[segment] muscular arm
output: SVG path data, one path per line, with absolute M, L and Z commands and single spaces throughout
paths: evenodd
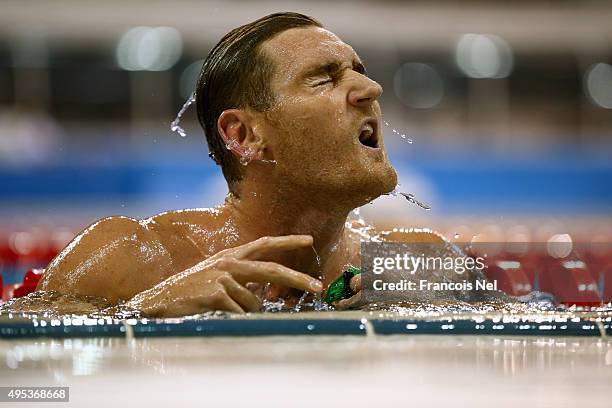
M 54 290 L 59 292 L 103 297 L 114 303 L 131 299 L 134 295 L 152 287 L 176 272 L 170 253 L 162 243 L 158 234 L 151 227 L 153 222 L 146 222 L 124 217 L 108 217 L 95 223 L 80 233 L 48 266 L 36 290 Z
M 181 316 L 212 310 L 225 310 L 239 313 L 259 310 L 262 302 L 244 286 L 250 282 L 273 283 L 315 293 L 322 291 L 322 283 L 315 278 L 266 259 L 271 255 L 312 246 L 312 236 L 294 235 L 275 237 L 265 237 L 231 248 L 213 248 L 215 253 L 208 254 L 201 251 L 187 230 L 181 228 L 188 225 L 204 232 L 203 225 L 211 228 L 205 214 L 187 214 L 193 216 L 201 216 L 199 224 L 184 220 L 188 217 L 167 212 L 145 221 L 139 221 L 124 217 L 113 217 L 102 219 L 82 232 L 50 263 L 38 286 L 37 290 L 53 290 L 63 293 L 104 297 L 114 304 L 125 301 L 144 315 L 160 317 Z

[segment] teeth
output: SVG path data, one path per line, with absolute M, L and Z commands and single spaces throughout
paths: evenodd
M 373 133 L 373 128 L 370 124 L 366 124 L 362 129 L 360 139 L 361 141 L 368 139 Z

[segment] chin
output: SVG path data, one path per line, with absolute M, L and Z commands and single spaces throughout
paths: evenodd
M 372 186 L 372 190 L 377 193 L 377 196 L 388 193 L 392 191 L 396 188 L 397 184 L 398 178 L 396 171 L 392 165 L 388 161 L 383 165 L 379 169 L 377 165 L 369 174 L 371 175 L 369 184 Z
M 393 191 L 397 184 L 397 173 L 390 163 L 385 161 L 376 163 L 368 168 L 360 166 L 345 168 L 341 172 L 337 169 L 326 171 L 317 170 L 317 174 L 309 176 L 302 174 L 297 177 L 286 176 L 285 181 L 291 180 L 291 184 L 302 194 L 312 200 L 338 203 L 342 202 L 344 206 L 359 207 L 373 200 L 381 195 Z
M 359 207 L 368 203 L 380 196 L 391 192 L 397 187 L 397 174 L 394 168 L 390 165 L 383 168 L 368 173 L 368 176 L 364 177 L 357 181 L 356 181 L 352 191 L 355 198 L 355 207 Z
M 382 190 L 381 194 L 389 193 L 393 191 L 397 186 L 398 178 L 396 170 L 389 164 L 388 174 L 382 177 L 380 181 Z

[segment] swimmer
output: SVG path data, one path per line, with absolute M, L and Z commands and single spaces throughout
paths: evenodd
M 215 310 L 243 313 L 261 310 L 261 299 L 255 292 L 269 283 L 267 297 L 298 296 L 304 292 L 319 294 L 350 264 L 360 265 L 360 236 L 347 222 L 349 212 L 396 188 L 397 176 L 385 153 L 379 99 L 382 87 L 367 75 L 363 62 L 351 47 L 312 18 L 297 13 L 277 13 L 232 30 L 213 48 L 203 65 L 196 91 L 197 114 L 207 138 L 211 158 L 220 166 L 229 188 L 225 203 L 213 209 L 196 209 L 165 212 L 144 220 L 115 216 L 101 219 L 83 231 L 49 264 L 36 290 L 105 298 L 113 304 L 124 303 L 138 310 L 143 316 L 160 317 L 182 316 Z M 421 241 L 439 242 L 442 238 L 430 232 L 420 232 Z M 354 305 L 356 298 L 338 303 L 339 308 Z M 358 293 L 360 280 L 351 281 L 351 287 Z

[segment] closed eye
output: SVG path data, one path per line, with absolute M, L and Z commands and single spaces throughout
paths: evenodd
M 331 78 L 327 78 L 327 79 L 320 81 L 316 83 L 315 82 L 315 86 L 319 86 L 324 85 L 328 83 L 330 83 L 334 80 Z

